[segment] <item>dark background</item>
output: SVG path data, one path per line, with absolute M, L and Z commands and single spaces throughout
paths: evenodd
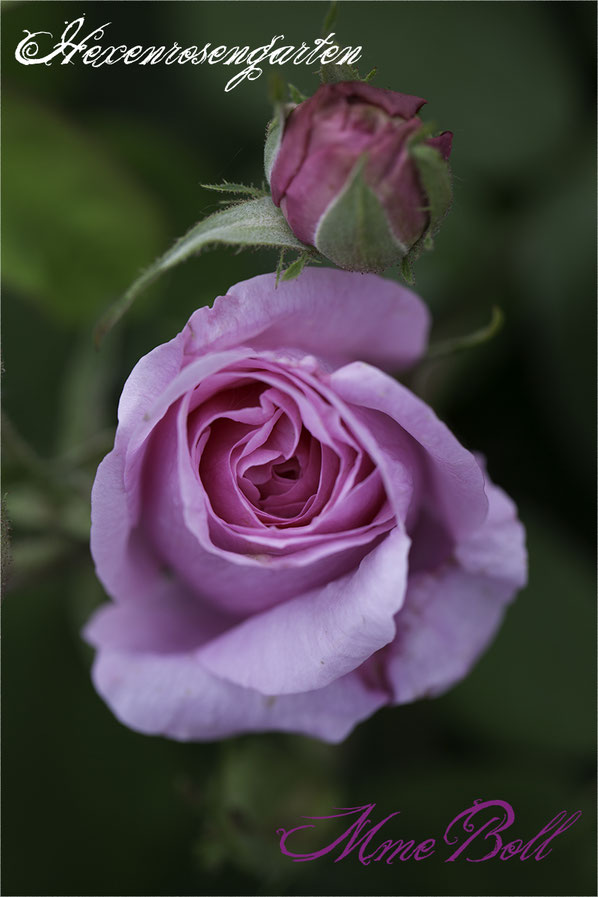
M 88 652 L 77 633 L 101 594 L 88 555 L 88 496 L 95 465 L 110 446 L 119 391 L 137 357 L 179 331 L 192 311 L 241 279 L 274 269 L 275 255 L 219 249 L 172 272 L 146 294 L 96 354 L 90 341 L 94 321 L 147 264 L 217 203 L 199 184 L 223 180 L 261 182 L 261 143 L 269 113 L 266 75 L 224 93 L 231 69 L 219 66 L 19 66 L 13 56 L 24 29 L 61 34 L 64 24 L 85 12 L 89 29 L 110 21 L 103 43 L 261 45 L 280 32 L 295 45 L 318 37 L 326 2 L 147 2 L 107 3 L 11 2 L 3 5 L 3 320 L 4 490 L 12 547 L 3 607 L 4 894 L 404 894 L 581 895 L 595 893 L 594 338 L 595 167 L 594 64 L 595 7 L 587 2 L 346 2 L 334 27 L 343 44 L 364 45 L 361 74 L 378 65 L 377 84 L 428 98 L 424 118 L 454 131 L 455 204 L 433 251 L 416 266 L 416 288 L 435 313 L 433 341 L 469 332 L 487 323 L 493 304 L 504 309 L 507 324 L 495 340 L 420 372 L 414 385 L 468 446 L 486 454 L 491 475 L 516 499 L 528 531 L 531 582 L 508 613 L 500 635 L 469 677 L 443 698 L 380 712 L 338 747 L 289 736 L 244 737 L 219 744 L 181 744 L 131 733 L 115 720 L 90 686 Z M 360 867 L 355 857 L 297 865 L 279 855 L 275 830 L 300 824 L 300 816 L 374 801 L 380 814 L 401 810 L 394 837 L 441 838 L 447 823 L 476 798 L 508 800 L 518 814 L 512 836 L 529 839 L 560 810 L 584 812 L 545 860 L 443 864 L 443 850 L 426 862 Z M 303 65 L 282 72 L 308 95 L 317 87 L 317 76 Z

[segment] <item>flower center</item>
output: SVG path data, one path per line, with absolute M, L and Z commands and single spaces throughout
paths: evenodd
M 295 367 L 288 368 L 276 362 L 252 359 L 203 384 L 195 392 L 196 405 L 188 419 L 189 443 L 200 481 L 209 501 L 210 512 L 236 536 L 251 536 L 253 544 L 262 535 L 270 548 L 279 531 L 294 530 L 293 538 L 315 538 L 319 532 L 328 540 L 336 533 L 386 531 L 394 520 L 379 472 L 337 408 L 320 393 L 317 381 Z M 211 391 L 202 401 L 201 391 Z M 214 389 L 216 383 L 224 388 Z
M 312 503 L 319 484 L 321 461 L 321 449 L 304 428 L 293 452 L 292 448 L 287 456 L 283 446 L 276 440 L 269 458 L 263 459 L 264 444 L 257 451 L 257 457 L 262 463 L 250 464 L 244 470 L 237 468 L 237 480 L 240 489 L 258 512 L 266 515 L 263 519 L 266 525 L 276 525 L 281 521 L 296 518 L 308 509 L 307 505 Z
M 297 480 L 300 475 L 300 464 L 295 455 L 289 459 L 285 461 L 273 466 L 272 471 L 278 477 L 290 480 Z

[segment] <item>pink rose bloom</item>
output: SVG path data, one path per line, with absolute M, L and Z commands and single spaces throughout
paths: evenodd
M 374 275 L 357 276 L 331 269 L 307 269 L 297 280 L 276 285 L 274 275 L 259 276 L 235 286 L 211 308 L 196 310 L 182 332 L 138 361 L 123 390 L 114 449 L 100 465 L 93 489 L 91 548 L 99 577 L 113 601 L 99 610 L 87 625 L 84 637 L 98 649 L 92 675 L 98 691 L 121 721 L 138 731 L 194 740 L 215 739 L 249 731 L 286 730 L 337 742 L 380 707 L 440 694 L 464 676 L 494 635 L 508 603 L 527 578 L 524 534 L 511 499 L 486 479 L 480 464 L 423 402 L 385 372 L 412 364 L 425 350 L 429 314 L 412 291 Z
M 429 196 L 412 143 L 422 133 L 423 123 L 416 115 L 427 100 L 355 81 L 321 85 L 314 95 L 292 109 L 281 132 L 278 125 L 268 135 L 265 151 L 265 164 L 273 201 L 281 210 L 293 232 L 303 242 L 314 247 L 340 267 L 359 271 L 379 271 L 400 261 L 430 228 L 430 205 L 435 204 L 439 218 L 447 211 L 451 196 Z M 436 160 L 435 166 L 446 169 L 445 178 L 450 181 L 447 162 L 452 148 L 452 132 L 446 131 L 421 141 Z

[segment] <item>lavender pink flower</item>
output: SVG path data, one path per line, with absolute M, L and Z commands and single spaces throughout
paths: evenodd
M 285 122 L 283 132 L 276 128 L 266 144 L 266 165 L 274 204 L 279 206 L 295 235 L 340 266 L 350 270 L 379 270 L 399 262 L 425 234 L 432 224 L 430 210 L 433 201 L 438 218 L 447 210 L 450 196 L 447 161 L 451 150 L 452 134 L 446 131 L 435 137 L 424 137 L 423 125 L 417 114 L 426 100 L 354 81 L 322 85 L 313 96 L 292 109 Z M 429 179 L 426 185 L 413 145 L 420 142 L 430 149 L 443 183 L 442 196 L 430 197 L 439 190 Z
M 91 547 L 98 575 L 111 599 L 89 621 L 84 635 L 97 650 L 92 676 L 98 691 L 121 721 L 135 730 L 183 739 L 214 739 L 250 731 L 279 730 L 303 733 L 336 743 L 380 707 L 443 692 L 464 676 L 495 634 L 507 605 L 526 579 L 524 533 L 511 500 L 488 480 L 478 459 L 464 448 L 423 402 L 386 372 L 412 364 L 425 350 L 429 320 L 425 306 L 414 293 L 388 280 L 327 269 L 308 269 L 295 281 L 275 285 L 274 275 L 259 276 L 233 287 L 210 308 L 196 310 L 181 333 L 140 359 L 123 388 L 114 448 L 100 465 L 93 490 Z

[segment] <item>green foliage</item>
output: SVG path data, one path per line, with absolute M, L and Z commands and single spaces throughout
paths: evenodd
M 137 279 L 101 320 L 95 332 L 95 340 L 98 345 L 130 307 L 141 292 L 159 278 L 164 272 L 211 245 L 220 244 L 241 247 L 285 247 L 306 250 L 305 246 L 294 236 L 280 211 L 268 196 L 247 201 L 208 216 L 196 225 Z
M 426 230 L 411 248 L 401 263 L 401 273 L 406 282 L 410 285 L 414 283 L 413 265 L 424 250 L 431 250 L 434 246 L 433 238 L 450 208 L 452 201 L 452 190 L 450 169 L 447 163 L 436 149 L 424 143 L 425 138 L 436 131 L 434 124 L 427 124 L 415 135 L 409 149 L 410 155 L 414 159 L 426 197 L 429 222 Z
M 353 81 L 360 80 L 358 71 L 354 66 L 342 64 L 342 65 L 332 62 L 321 65 L 320 76 L 323 83 L 336 83 L 344 81 Z
M 322 24 L 321 33 L 323 38 L 327 37 L 330 32 L 333 31 L 338 15 L 339 5 L 337 0 L 331 0 L 326 14 Z
M 278 152 L 283 135 L 286 111 L 286 107 L 282 103 L 278 103 L 275 107 L 274 116 L 268 124 L 266 134 L 266 138 L 264 146 L 264 169 L 268 183 L 270 180 L 271 172 Z
M 293 84 L 289 83 L 288 88 L 292 103 L 299 104 L 307 99 L 307 96 L 298 89 Z
M 258 198 L 267 195 L 265 190 L 261 188 L 257 188 L 250 185 L 231 183 L 225 181 L 221 184 L 202 184 L 201 186 L 206 189 L 218 192 L 237 194 L 246 194 Z
M 121 291 L 134 273 L 156 252 L 162 238 L 160 220 L 155 208 L 142 190 L 91 140 L 66 121 L 39 104 L 5 91 L 3 99 L 3 167 L 10 174 L 4 180 L 2 265 L 5 284 L 26 298 L 41 304 L 49 314 L 73 325 L 91 322 L 114 294 Z
M 432 234 L 436 233 L 452 202 L 452 194 L 450 173 L 448 165 L 437 150 L 423 143 L 418 143 L 410 148 L 410 154 L 414 158 L 427 200 L 427 208 L 430 218 L 429 228 Z

